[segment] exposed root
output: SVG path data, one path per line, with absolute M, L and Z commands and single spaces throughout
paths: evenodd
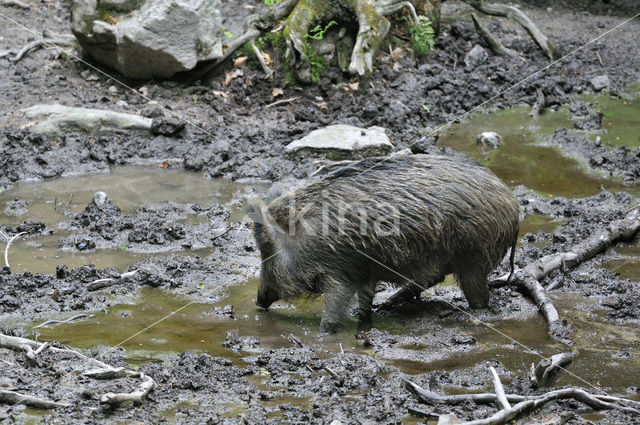
M 13 6 L 18 7 L 24 9 L 30 9 L 29 5 L 21 1 L 17 0 L 0 0 L 0 5 L 10 7 L 8 6 Z
M 75 45 L 75 39 L 71 36 L 66 37 L 46 38 L 41 38 L 33 41 L 25 45 L 14 57 L 9 59 L 12 62 L 17 62 L 21 60 L 27 53 L 33 50 L 43 47 L 51 47 L 58 48 L 62 46 L 69 47 Z
M 38 325 L 33 327 L 33 329 L 39 328 L 56 324 L 61 324 L 70 323 L 83 318 L 89 318 L 94 316 L 83 313 L 79 314 L 75 315 L 65 320 L 59 320 L 49 319 L 42 323 Z
M 0 390 L 0 402 L 14 405 L 21 404 L 31 407 L 41 409 L 51 409 L 70 406 L 69 404 L 61 403 L 43 399 L 6 390 Z
M 371 74 L 373 66 L 373 61 L 390 27 L 390 22 L 380 13 L 366 0 L 356 0 L 355 12 L 359 25 L 359 29 L 352 55 L 349 67 L 349 72 L 363 76 Z
M 504 17 L 513 20 L 523 27 L 530 35 L 538 45 L 547 55 L 552 60 L 558 53 L 553 45 L 548 39 L 526 15 L 516 7 L 500 4 L 487 4 L 480 0 L 466 0 L 468 4 L 484 14 Z
M 287 16 L 298 2 L 298 0 L 285 0 L 270 8 L 268 12 L 262 15 L 252 15 L 247 18 L 244 24 L 244 33 L 231 41 L 221 57 L 212 62 L 205 65 L 192 75 L 191 79 L 196 80 L 205 75 L 233 54 L 239 48 L 245 44 L 253 42 L 259 37 L 276 26 L 280 20 Z
M 478 18 L 476 14 L 472 13 L 471 14 L 472 19 L 477 32 L 493 52 L 498 55 L 505 56 L 521 60 L 524 60 L 518 53 L 511 49 L 504 47 L 500 41 L 491 34 L 487 28 L 482 25 Z
M 552 254 L 543 257 L 522 269 L 516 271 L 511 283 L 527 294 L 532 298 L 547 321 L 551 335 L 558 339 L 563 340 L 562 334 L 566 329 L 566 324 L 561 321 L 555 307 L 540 282 L 552 272 L 560 268 L 571 268 L 591 259 L 617 242 L 631 239 L 640 229 L 640 207 L 635 207 L 622 219 L 611 222 L 607 228 L 592 238 L 574 246 L 570 251 Z M 491 286 L 495 287 L 507 284 L 508 273 L 491 282 Z
M 26 234 L 26 232 L 21 232 L 17 234 L 12 237 L 10 237 L 6 234 L 4 232 L 0 231 L 0 236 L 1 236 L 7 241 L 4 253 L 5 266 L 9 268 L 10 268 L 9 260 L 8 259 L 9 249 L 13 241 L 17 239 L 19 237 L 24 234 Z

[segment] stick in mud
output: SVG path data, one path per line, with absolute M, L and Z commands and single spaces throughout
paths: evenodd
M 22 235 L 28 233 L 26 232 L 21 232 L 17 234 L 12 237 L 10 237 L 6 234 L 4 232 L 0 231 L 0 236 L 4 237 L 7 242 L 6 241 L 6 246 L 4 251 L 4 255 L 5 265 L 6 267 L 10 268 L 9 260 L 8 259 L 9 249 L 13 241 Z
M 590 239 L 576 245 L 569 251 L 552 254 L 543 257 L 531 264 L 515 272 L 513 278 L 508 282 L 508 273 L 494 280 L 490 284 L 494 287 L 502 286 L 508 283 L 512 284 L 531 297 L 543 315 L 548 325 L 550 333 L 553 337 L 570 345 L 571 341 L 566 340 L 564 334 L 568 326 L 560 320 L 557 310 L 548 296 L 546 291 L 540 282 L 552 272 L 563 267 L 571 268 L 591 259 L 615 243 L 633 238 L 640 229 L 640 206 L 636 206 L 627 212 L 624 218 L 612 222 L 602 231 Z
M 8 390 L 0 390 L 0 402 L 14 405 L 21 404 L 31 407 L 41 409 L 52 409 L 60 407 L 66 407 L 70 406 L 69 404 L 61 403 L 31 396 Z
M 573 399 L 581 402 L 596 410 L 618 410 L 629 413 L 640 414 L 640 402 L 618 397 L 593 395 L 580 388 L 564 388 L 533 396 L 525 396 L 514 394 L 504 394 L 509 403 L 517 403 L 509 409 L 503 409 L 490 418 L 464 423 L 468 425 L 495 425 L 505 423 L 523 413 L 532 409 L 536 409 L 549 402 L 564 399 Z M 495 393 L 459 394 L 448 396 L 444 396 L 428 390 L 409 380 L 405 379 L 405 388 L 420 402 L 428 404 L 444 404 L 455 405 L 467 402 L 482 404 L 496 403 L 499 399 Z
M 94 317 L 94 315 L 84 314 L 86 313 L 81 313 L 64 320 L 61 320 L 49 319 L 42 323 L 33 327 L 33 329 L 39 328 L 56 324 L 63 324 L 70 323 L 79 319 L 83 318 L 87 318 Z
M 510 57 L 515 59 L 524 60 L 518 53 L 511 49 L 504 47 L 500 41 L 491 34 L 487 28 L 482 25 L 478 18 L 476 14 L 472 13 L 471 14 L 472 19 L 477 32 L 486 43 L 491 50 L 497 55 Z

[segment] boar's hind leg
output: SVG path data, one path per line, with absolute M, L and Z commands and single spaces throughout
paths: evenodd
M 468 266 L 457 274 L 457 278 L 463 292 L 471 308 L 482 308 L 487 307 L 489 300 L 489 294 L 487 277 L 488 272 L 478 265 Z
M 355 287 L 349 283 L 342 282 L 332 277 L 325 277 L 325 282 L 323 287 L 324 301 L 322 316 L 320 327 L 320 331 L 329 334 L 335 333 L 340 323 L 345 317 L 350 301 L 356 291 Z
M 359 306 L 358 313 L 359 317 L 358 330 L 367 330 L 371 328 L 372 322 L 371 315 L 372 317 L 372 305 L 375 292 L 375 282 L 371 282 L 358 288 L 358 300 Z

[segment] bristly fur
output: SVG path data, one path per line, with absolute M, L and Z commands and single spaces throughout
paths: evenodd
M 267 305 L 279 298 L 289 298 L 305 293 L 325 293 L 322 330 L 332 330 L 339 322 L 351 297 L 358 291 L 363 315 L 370 314 L 374 285 L 380 280 L 410 287 L 416 286 L 403 276 L 425 288 L 437 284 L 449 273 L 455 274 L 470 305 L 474 307 L 485 306 L 488 301 L 487 275 L 501 260 L 517 238 L 519 210 L 518 202 L 505 184 L 485 168 L 471 161 L 462 161 L 443 156 L 413 155 L 388 158 L 369 158 L 339 169 L 322 180 L 275 199 L 264 212 L 268 212 L 268 225 L 255 226 L 256 237 L 264 259 L 263 247 L 272 253 L 282 250 L 279 254 L 263 263 L 258 299 Z M 397 226 L 398 232 L 383 235 L 384 219 L 389 226 Z

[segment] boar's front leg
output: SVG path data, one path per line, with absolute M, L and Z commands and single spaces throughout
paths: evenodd
M 339 325 L 345 318 L 349 303 L 355 293 L 356 289 L 354 285 L 350 283 L 341 281 L 332 277 L 325 277 L 325 282 L 323 286 L 324 302 L 322 317 L 320 327 L 321 332 L 329 334 L 335 333 Z

